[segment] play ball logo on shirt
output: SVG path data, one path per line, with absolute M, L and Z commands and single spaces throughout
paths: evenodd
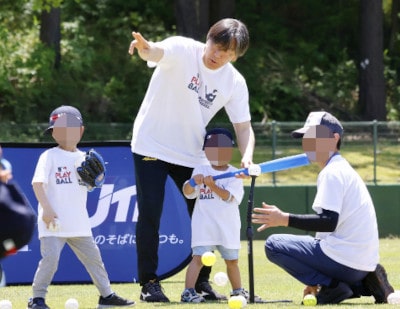
M 57 171 L 54 176 L 55 176 L 56 185 L 57 184 L 67 184 L 72 183 L 71 176 L 71 171 L 68 170 L 67 167 L 59 167 L 58 166 Z

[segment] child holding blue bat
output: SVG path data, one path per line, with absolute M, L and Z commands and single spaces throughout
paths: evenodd
M 242 289 L 238 260 L 240 245 L 240 230 L 241 226 L 239 208 L 244 192 L 242 179 L 234 177 L 221 179 L 214 181 L 213 176 L 236 170 L 233 166 L 229 165 L 232 156 L 233 138 L 228 130 L 220 128 L 208 130 L 205 137 L 203 149 L 209 161 L 209 165 L 202 165 L 194 168 L 191 180 L 186 181 L 183 187 L 183 192 L 186 198 L 196 200 L 191 222 L 192 230 L 192 244 L 193 257 L 186 272 L 185 289 L 181 296 L 181 302 L 204 302 L 205 300 L 202 296 L 196 293 L 195 284 L 200 271 L 203 266 L 201 259 L 202 255 L 206 252 L 218 250 L 225 261 L 227 268 L 227 273 L 233 289 L 232 295 L 240 295 L 247 297 L 248 292 Z
M 255 208 L 252 217 L 252 223 L 261 224 L 258 231 L 277 226 L 287 226 L 303 230 L 316 232 L 315 237 L 307 235 L 272 235 L 266 240 L 265 249 L 268 259 L 282 268 L 305 285 L 304 295 L 311 294 L 315 295 L 318 304 L 337 304 L 349 298 L 374 295 L 376 303 L 386 303 L 388 295 L 395 291 L 388 281 L 386 271 L 379 263 L 379 239 L 376 214 L 371 197 L 363 180 L 339 152 L 343 135 L 343 127 L 335 117 L 326 112 L 311 112 L 303 128 L 294 131 L 291 136 L 302 139 L 303 149 L 311 162 L 316 162 L 321 168 L 317 182 L 317 191 L 312 208 L 316 214 L 298 214 L 286 213 L 275 206 L 264 203 L 261 208 Z

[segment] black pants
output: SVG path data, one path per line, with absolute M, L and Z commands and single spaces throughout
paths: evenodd
M 139 281 L 142 286 L 150 280 L 157 279 L 156 273 L 158 264 L 159 231 L 161 215 L 162 215 L 166 181 L 168 175 L 172 178 L 180 191 L 185 181 L 191 177 L 193 169 L 169 163 L 156 159 L 146 157 L 134 153 L 133 156 L 135 168 L 135 172 L 137 193 L 137 200 L 139 212 L 136 228 L 136 241 Z M 203 267 L 199 275 L 197 282 L 208 281 L 212 267 Z M 190 217 L 191 217 L 196 199 L 185 199 Z

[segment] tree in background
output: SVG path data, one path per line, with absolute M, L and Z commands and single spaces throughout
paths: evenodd
M 204 40 L 210 26 L 220 19 L 235 16 L 235 0 L 175 0 L 175 12 L 177 33 L 181 35 L 193 38 L 197 40 Z
M 399 92 L 400 84 L 400 34 L 399 30 L 400 28 L 399 24 L 400 12 L 400 0 L 392 0 L 390 1 L 384 1 L 385 16 L 386 22 L 384 23 L 387 35 L 385 39 L 386 43 L 383 45 L 387 46 L 384 51 L 385 61 L 385 70 L 386 92 L 386 98 L 388 114 L 388 120 L 396 120 L 400 119 L 400 90 Z
M 386 120 L 386 110 L 385 87 L 383 61 L 383 9 L 381 0 L 362 0 L 360 3 L 360 57 L 359 82 L 359 102 L 363 115 L 366 120 Z
M 60 67 L 61 61 L 61 52 L 60 48 L 61 36 L 61 11 L 60 7 L 52 7 L 48 10 L 46 9 L 42 9 L 40 17 L 40 41 L 44 44 L 51 49 L 53 49 L 55 57 L 54 62 L 54 68 L 57 69 Z
M 2 0 L 0 15 L 0 120 L 33 123 L 47 118 L 47 111 L 62 104 L 76 105 L 87 117 L 87 122 L 132 122 L 143 97 L 151 70 L 135 57 L 129 57 L 127 51 L 133 30 L 141 32 L 151 40 L 158 41 L 175 33 L 203 40 L 209 26 L 219 19 L 227 16 L 240 19 L 248 25 L 251 39 L 250 48 L 244 57 L 234 63 L 246 78 L 249 87 L 253 121 L 279 120 L 302 120 L 310 110 L 323 109 L 330 111 L 343 120 L 385 119 L 385 98 L 381 91 L 387 90 L 386 100 L 388 120 L 400 120 L 400 61 L 398 23 L 399 0 L 383 0 L 385 20 L 365 18 L 360 8 L 373 1 L 348 0 L 344 1 L 294 0 L 280 1 L 246 0 L 177 0 L 173 1 L 141 0 L 62 1 L 58 0 Z M 384 80 L 374 81 L 378 76 L 359 67 L 363 60 L 378 56 L 385 55 Z M 384 54 L 381 47 L 367 40 L 367 34 L 361 39 L 360 28 L 369 31 L 383 24 Z M 382 68 L 372 66 L 380 63 L 375 61 L 367 67 L 381 72 Z M 373 2 L 379 10 L 381 0 Z M 371 54 L 373 48 L 378 48 L 377 54 Z M 361 111 L 358 102 L 365 107 Z M 373 14 L 365 9 L 365 14 Z M 374 93 L 367 92 L 374 88 Z

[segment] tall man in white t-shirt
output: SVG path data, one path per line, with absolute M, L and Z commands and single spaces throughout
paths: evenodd
M 252 222 L 262 224 L 258 229 L 258 232 L 270 227 L 287 226 L 307 231 L 316 231 L 316 236 L 278 234 L 272 235 L 266 240 L 265 249 L 268 259 L 282 268 L 305 285 L 304 294 L 315 294 L 318 304 L 337 304 L 348 298 L 364 295 L 373 295 L 377 303 L 387 302 L 387 297 L 393 290 L 387 279 L 386 272 L 379 263 L 379 243 L 377 221 L 373 203 L 364 181 L 339 153 L 344 128 L 335 117 L 326 112 L 311 112 L 302 128 L 291 133 L 294 138 L 302 138 L 303 149 L 311 162 L 316 162 L 322 169 L 318 176 L 316 196 L 312 207 L 316 214 L 308 214 L 302 215 L 283 212 L 275 206 L 263 203 L 262 208 L 255 207 Z
M 246 26 L 240 21 L 228 18 L 219 21 L 210 28 L 205 44 L 188 38 L 180 37 L 171 37 L 156 43 L 147 42 L 140 33 L 132 32 L 134 38 L 128 51 L 131 55 L 137 48 L 139 56 L 155 69 L 140 109 L 135 120 L 131 145 L 134 159 L 139 213 L 136 231 L 139 280 L 142 287 L 141 300 L 149 302 L 166 302 L 170 301 L 163 293 L 156 272 L 158 264 L 159 225 L 164 197 L 164 187 L 168 175 L 174 180 L 179 189 L 190 176 L 194 167 L 208 162 L 202 149 L 203 138 L 206 132 L 206 126 L 220 109 L 225 108 L 236 134 L 239 149 L 242 155 L 241 165 L 245 167 L 252 163 L 254 144 L 254 133 L 251 126 L 248 89 L 243 77 L 231 63 L 244 54 L 249 46 L 249 36 Z M 221 299 L 226 298 L 212 289 L 208 281 L 210 269 L 203 268 L 195 289 L 207 299 Z M 187 200 L 189 212 L 193 212 L 194 200 Z

